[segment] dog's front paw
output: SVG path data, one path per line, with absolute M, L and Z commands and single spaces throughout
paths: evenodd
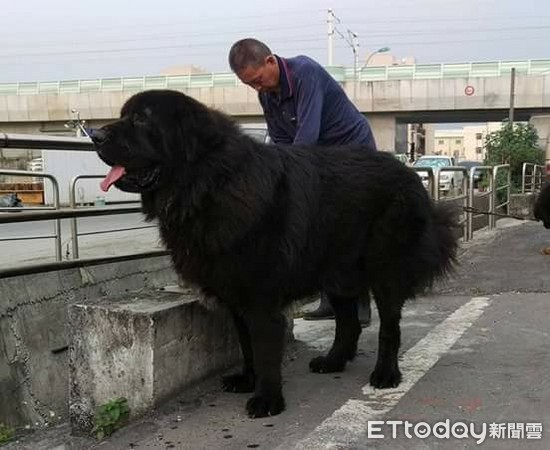
M 236 393 L 249 393 L 254 391 L 255 385 L 254 378 L 252 375 L 238 374 L 231 375 L 222 377 L 222 388 L 224 391 Z
M 397 387 L 400 384 L 402 377 L 401 373 L 397 367 L 393 369 L 385 368 L 386 369 L 375 368 L 370 377 L 370 384 L 372 387 L 380 389 L 393 388 Z
M 254 418 L 258 418 L 276 415 L 282 412 L 285 408 L 285 404 L 284 397 L 280 394 L 272 396 L 260 395 L 255 395 L 249 399 L 246 405 L 246 409 L 249 417 Z
M 310 370 L 315 373 L 326 373 L 341 372 L 345 369 L 346 361 L 344 360 L 338 360 L 323 356 L 318 357 L 314 358 L 310 361 L 309 366 Z

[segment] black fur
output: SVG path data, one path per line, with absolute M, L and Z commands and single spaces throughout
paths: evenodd
M 543 186 L 536 200 L 534 210 L 534 217 L 538 220 L 543 221 L 544 227 L 550 230 L 550 182 L 546 182 Z
M 339 372 L 355 357 L 360 330 L 356 299 L 372 290 L 381 319 L 378 360 L 369 381 L 376 388 L 396 387 L 401 379 L 397 357 L 400 344 L 400 321 L 403 302 L 431 285 L 435 278 L 446 275 L 454 261 L 457 242 L 453 230 L 457 222 L 450 208 L 432 204 L 417 174 L 387 153 L 369 154 L 362 146 L 332 147 L 311 147 L 262 145 L 243 134 L 229 117 L 205 106 L 183 94 L 171 91 L 147 91 L 131 97 L 123 108 L 119 120 L 97 131 L 94 140 L 99 155 L 106 163 L 125 166 L 127 174 L 115 185 L 123 190 L 142 192 L 143 209 L 148 219 L 158 219 L 163 241 L 171 252 L 175 268 L 182 278 L 200 286 L 204 291 L 221 299 L 232 310 L 242 346 L 244 365 L 243 372 L 224 379 L 224 390 L 255 393 L 246 406 L 251 417 L 279 414 L 285 407 L 281 386 L 281 369 L 285 324 L 282 308 L 294 299 L 323 290 L 328 293 L 336 318 L 336 333 L 333 346 L 327 355 L 314 358 L 309 366 L 313 372 Z

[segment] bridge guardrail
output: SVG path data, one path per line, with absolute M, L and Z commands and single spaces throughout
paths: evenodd
M 149 89 L 186 89 L 190 88 L 236 86 L 241 85 L 240 80 L 231 72 L 215 72 L 181 75 L 168 75 L 67 80 L 41 82 L 37 81 L 5 83 L 0 83 L 0 95 L 26 95 L 83 93 L 129 91 L 137 91 Z M 536 59 L 532 60 L 496 61 L 434 64 L 399 65 L 395 66 L 369 66 L 358 72 L 356 79 L 353 68 L 338 66 L 326 67 L 327 71 L 339 82 L 350 81 L 357 81 L 361 82 L 394 80 L 493 77 L 508 75 L 513 66 L 518 74 L 537 75 L 550 73 L 550 59 Z

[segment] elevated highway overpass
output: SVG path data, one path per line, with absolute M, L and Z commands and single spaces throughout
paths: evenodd
M 474 122 L 499 121 L 507 117 L 510 100 L 510 75 L 512 67 L 516 68 L 515 120 L 531 121 L 538 129 L 542 145 L 550 149 L 550 59 L 537 60 L 367 67 L 355 77 L 353 68 L 339 67 L 327 68 L 370 121 L 381 149 L 396 150 L 408 123 Z M 186 75 L 132 77 L 36 82 L 0 83 L 0 131 L 12 133 L 60 133 L 68 131 L 62 125 L 73 117 L 71 110 L 76 109 L 91 126 L 98 126 L 118 116 L 120 108 L 128 97 L 140 90 L 166 88 L 180 90 L 205 103 L 236 117 L 238 121 L 248 124 L 263 124 L 262 112 L 255 92 L 243 84 L 231 73 L 206 73 Z

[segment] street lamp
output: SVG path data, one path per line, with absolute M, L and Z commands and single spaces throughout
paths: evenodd
M 359 81 L 359 76 L 367 65 L 370 60 L 375 54 L 388 52 L 391 49 L 388 47 L 383 47 L 373 52 L 368 56 L 364 65 L 358 71 L 357 66 L 358 56 L 357 58 L 358 51 L 358 47 L 353 47 L 354 51 L 354 71 L 353 100 L 356 101 L 357 85 Z
M 391 50 L 391 48 L 389 47 L 382 47 L 375 51 L 370 54 L 366 59 L 366 60 L 365 64 L 361 67 L 361 72 L 366 67 L 374 55 L 382 53 L 385 53 Z

